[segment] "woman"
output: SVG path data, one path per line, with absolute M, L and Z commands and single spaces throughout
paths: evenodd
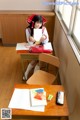
M 44 25 L 46 22 L 46 20 L 43 16 L 39 15 L 33 15 L 29 17 L 27 21 L 29 24 L 29 25 L 26 30 L 26 35 L 27 41 L 30 45 L 37 44 L 44 44 L 48 42 L 49 40 L 48 33 L 46 27 L 44 27 Z M 30 72 L 33 67 L 35 67 L 34 70 L 34 72 L 39 69 L 40 69 L 38 63 L 38 61 L 34 60 L 32 60 L 29 64 L 24 74 L 23 79 L 23 80 L 27 80 L 29 72 Z M 38 41 L 34 39 L 34 29 L 42 29 L 42 35 L 39 41 L 37 42 Z

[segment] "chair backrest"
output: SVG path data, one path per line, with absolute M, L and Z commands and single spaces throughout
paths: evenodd
M 45 53 L 41 53 L 39 56 L 39 61 L 42 61 L 50 64 L 55 66 L 55 67 L 59 68 L 60 62 L 59 63 L 59 58 L 50 54 Z

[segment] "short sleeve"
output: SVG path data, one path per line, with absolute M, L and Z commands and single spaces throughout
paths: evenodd
M 31 45 L 34 43 L 30 41 L 29 42 L 30 35 L 31 37 L 29 29 L 27 27 L 26 32 L 26 36 L 27 42 Z
M 49 37 L 46 27 L 44 27 L 43 30 L 43 35 L 47 36 L 46 37 L 46 38 L 43 42 L 43 43 L 47 43 L 49 41 Z

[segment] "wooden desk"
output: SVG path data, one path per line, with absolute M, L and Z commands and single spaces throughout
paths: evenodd
M 59 118 L 63 117 L 67 117 L 69 115 L 68 110 L 68 108 L 66 100 L 66 95 L 64 101 L 64 105 L 62 106 L 56 105 L 56 101 L 55 103 L 56 99 L 56 95 L 57 91 L 64 91 L 64 90 L 63 86 L 59 85 L 44 85 L 46 86 L 42 85 L 33 85 L 21 84 L 17 84 L 16 86 L 15 84 L 15 88 L 24 88 L 28 89 L 35 88 L 44 88 L 47 94 L 47 98 L 49 94 L 53 94 L 54 97 L 53 98 L 51 101 L 47 101 L 47 106 L 45 107 L 45 111 L 43 112 L 38 112 L 27 110 L 16 109 L 12 109 L 12 114 L 13 118 L 33 118 L 31 119 L 36 118 L 44 118 L 44 119 L 49 117 L 50 118 L 55 118 L 59 117 Z
M 30 45 L 27 43 L 18 43 L 16 47 L 16 50 L 18 54 L 20 54 L 22 65 L 23 75 L 24 73 L 24 61 L 27 60 L 25 61 L 30 60 L 38 60 L 38 57 L 40 53 L 30 53 L 29 49 Z M 50 48 L 49 48 L 50 46 L 51 47 L 51 51 L 49 51 L 51 52 L 47 54 L 52 54 L 53 50 L 52 52 L 52 45 L 51 42 L 47 42 L 49 43 L 45 44 L 46 46 L 46 47 L 49 46 L 49 47 L 48 48 L 49 50 Z M 25 49 L 26 47 L 26 45 L 28 49 Z M 45 47 L 45 46 L 42 46 L 44 47 Z M 21 48 L 22 46 L 22 50 Z M 24 48 L 24 51 L 23 49 Z M 47 52 L 46 51 L 46 53 L 47 53 Z
M 32 53 L 26 52 L 28 53 L 19 53 L 21 58 L 22 67 L 23 75 L 25 70 L 24 69 L 24 61 L 27 60 L 38 60 L 39 52 L 38 54 L 36 53 Z
M 22 67 L 23 75 L 25 71 L 24 66 L 24 61 L 34 60 L 38 60 L 39 54 L 41 53 L 29 53 L 29 51 L 25 52 L 27 53 L 21 53 L 17 52 L 20 54 Z M 46 70 L 48 67 L 46 63 L 46 65 Z M 49 53 L 47 54 L 51 54 L 53 53 Z

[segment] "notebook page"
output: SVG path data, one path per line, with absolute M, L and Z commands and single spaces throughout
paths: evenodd
M 8 107 L 10 108 L 21 109 L 30 110 L 37 111 L 44 112 L 45 106 L 39 106 L 35 107 L 37 106 L 33 107 L 31 106 L 30 99 L 30 90 L 28 89 L 18 89 L 16 87 L 14 91 L 11 99 Z

